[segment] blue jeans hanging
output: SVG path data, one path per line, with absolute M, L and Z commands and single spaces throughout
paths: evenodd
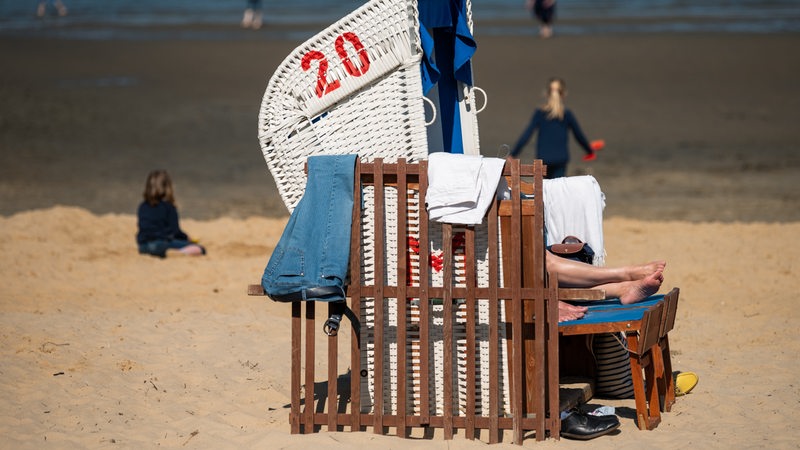
M 295 208 L 265 269 L 262 279 L 262 286 L 272 300 L 284 302 L 314 300 L 329 302 L 342 301 L 346 299 L 345 282 L 348 273 L 353 201 L 353 191 L 356 155 L 321 155 L 308 158 L 308 175 L 305 193 Z

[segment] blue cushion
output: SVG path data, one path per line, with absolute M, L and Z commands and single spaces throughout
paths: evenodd
M 598 301 L 575 301 L 570 303 L 576 305 L 587 306 L 588 310 L 586 314 L 583 318 L 570 321 L 560 322 L 558 326 L 565 326 L 587 324 L 592 324 L 614 322 L 623 322 L 640 320 L 645 310 L 663 300 L 664 295 L 653 295 L 638 303 L 627 305 L 622 304 L 619 299 L 610 299 Z

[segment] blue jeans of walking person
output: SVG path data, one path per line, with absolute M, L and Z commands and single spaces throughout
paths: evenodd
M 348 273 L 353 201 L 353 192 L 356 155 L 324 155 L 309 157 L 308 162 L 308 175 L 305 193 L 295 208 L 265 269 L 262 279 L 262 285 L 268 295 L 275 301 L 317 300 L 331 302 L 344 300 L 346 296 L 344 285 Z

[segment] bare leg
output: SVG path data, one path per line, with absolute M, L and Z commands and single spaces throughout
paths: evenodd
M 244 11 L 243 16 L 243 18 L 241 22 L 241 27 L 244 28 L 248 28 L 252 25 L 254 18 L 255 11 L 252 9 L 248 8 Z
M 622 304 L 631 304 L 636 303 L 658 292 L 664 279 L 663 272 L 659 270 L 639 280 L 608 283 L 593 287 L 605 290 L 606 294 L 606 298 L 619 298 Z M 585 314 L 588 308 L 581 306 L 572 305 L 563 301 L 559 301 L 559 322 L 581 319 Z
M 558 273 L 560 286 L 567 287 L 587 288 L 609 283 L 640 280 L 656 272 L 664 272 L 666 261 L 653 261 L 642 265 L 615 267 L 599 267 L 560 257 L 548 251 L 546 255 L 546 263 L 549 271 Z
M 57 11 L 59 16 L 66 16 L 68 11 L 65 5 L 62 0 L 57 0 L 53 3 Z
M 606 298 L 619 298 L 624 305 L 638 302 L 656 293 L 659 289 L 664 280 L 663 273 L 667 262 L 659 260 L 640 265 L 611 268 L 595 266 L 563 258 L 547 251 L 546 260 L 549 271 L 558 272 L 559 284 L 564 287 L 595 288 L 606 290 Z M 559 322 L 580 319 L 585 315 L 587 308 L 573 305 L 559 300 Z

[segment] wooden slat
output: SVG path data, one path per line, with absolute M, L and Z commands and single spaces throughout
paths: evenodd
M 419 284 L 420 288 L 418 294 L 420 309 L 420 377 L 421 381 L 420 390 L 421 424 L 427 424 L 430 420 L 430 395 L 428 383 L 429 375 L 429 365 L 430 357 L 427 343 L 430 339 L 429 329 L 430 323 L 430 298 L 427 290 L 430 283 L 429 273 L 430 269 L 430 259 L 428 227 L 429 219 L 425 206 L 428 183 L 427 174 L 427 161 L 419 161 L 419 183 L 420 187 L 419 196 L 419 218 L 420 224 L 419 239 L 420 243 L 419 250 Z
M 338 402 L 338 333 L 333 336 L 328 336 L 328 370 L 327 374 L 328 386 L 327 398 L 328 404 L 328 431 L 335 431 L 337 428 Z M 332 304 L 328 302 L 328 318 L 335 309 Z
M 420 427 L 443 428 L 444 421 L 442 416 L 432 416 L 429 423 L 422 424 L 419 416 L 407 416 L 407 424 L 411 427 Z M 499 417 L 498 422 L 499 430 L 513 430 L 513 418 L 509 417 Z M 475 416 L 476 429 L 489 429 L 491 420 L 489 417 Z M 383 418 L 385 426 L 390 427 L 397 426 L 398 420 L 398 416 L 391 414 L 385 414 Z M 522 418 L 521 422 L 524 430 L 534 430 L 536 418 Z M 453 428 L 465 428 L 466 418 L 462 416 L 453 416 Z M 338 426 L 351 426 L 352 420 L 351 415 L 345 415 L 339 414 Z M 315 424 L 322 425 L 327 424 L 327 413 L 316 413 L 314 416 Z M 362 423 L 370 423 L 374 418 L 373 414 L 364 413 L 359 416 Z
M 407 180 L 407 167 L 405 159 L 400 159 L 397 166 L 397 187 L 398 193 L 397 216 L 397 293 L 396 298 L 398 303 L 397 360 L 398 367 L 397 380 L 397 408 L 398 420 L 396 431 L 398 436 L 406 438 L 408 434 L 408 429 L 406 424 L 407 396 L 407 352 L 405 343 L 408 341 L 407 334 L 408 323 L 407 318 L 407 298 L 406 291 L 408 271 L 407 247 L 408 242 L 407 238 L 408 202 L 406 201 L 408 193 Z
M 523 403 L 524 396 L 523 373 L 524 360 L 523 323 L 523 307 L 520 290 L 521 286 L 521 263 L 520 246 L 512 246 L 509 271 L 513 296 L 511 300 L 512 318 L 512 369 L 511 373 L 512 383 L 512 410 L 514 426 L 513 431 L 513 442 L 521 446 L 524 436 L 521 420 L 524 414 Z M 512 212 L 510 224 L 512 233 L 518 233 L 521 228 L 521 204 L 519 186 L 519 178 L 520 162 L 516 160 L 511 160 L 512 192 Z
M 488 216 L 487 228 L 489 236 L 488 240 L 489 244 L 488 255 L 489 261 L 489 292 L 487 297 L 489 302 L 489 341 L 490 345 L 489 352 L 489 370 L 491 371 L 489 391 L 490 402 L 489 409 L 489 444 L 499 443 L 499 405 L 500 399 L 499 380 L 501 372 L 499 352 L 499 302 L 497 291 L 499 284 L 499 249 L 498 240 L 499 232 L 497 211 L 499 202 L 493 201 Z
M 476 377 L 475 369 L 476 365 L 476 341 L 475 330 L 477 322 L 476 313 L 476 299 L 474 290 L 469 290 L 465 300 L 466 306 L 466 381 L 465 437 L 471 440 L 475 440 L 475 429 Z M 475 243 L 476 235 L 474 227 L 467 227 L 464 233 L 465 246 L 464 250 L 465 268 L 465 280 L 466 286 L 475 286 L 477 282 L 475 259 Z
M 266 294 L 262 285 L 258 284 L 250 284 L 247 288 L 247 295 L 250 296 L 262 296 L 266 295 Z
M 314 393 L 315 367 L 315 302 L 305 302 L 305 319 L 304 323 L 305 329 L 305 373 L 304 392 L 305 396 L 304 415 L 304 433 L 310 433 L 314 431 L 314 417 L 313 417 L 315 405 Z
M 629 320 L 631 321 L 579 324 L 559 326 L 559 334 L 567 336 L 576 335 L 622 332 L 627 332 L 640 329 L 641 324 L 641 320 Z
M 374 264 L 375 301 L 374 346 L 375 350 L 373 383 L 374 389 L 374 415 L 373 430 L 375 434 L 384 434 L 384 428 L 382 419 L 384 414 L 383 379 L 384 363 L 383 359 L 384 317 L 384 298 L 383 287 L 385 283 L 384 265 L 382 264 L 382 257 L 385 253 L 385 208 L 385 193 L 382 174 L 382 159 L 378 158 L 374 160 L 375 171 L 374 222 L 374 236 L 376 261 L 381 261 Z
M 546 318 L 544 301 L 545 273 L 544 269 L 545 265 L 544 224 L 543 195 L 535 195 L 534 201 L 535 211 L 533 217 L 529 216 L 525 218 L 529 225 L 521 231 L 532 237 L 533 243 L 532 250 L 533 260 L 530 266 L 526 266 L 526 272 L 532 272 L 532 281 L 535 292 L 534 307 L 536 322 L 534 344 L 535 350 L 534 385 L 532 389 L 534 412 L 537 418 L 536 441 L 542 441 L 546 438 L 545 423 L 545 389 L 546 347 L 545 330 Z M 543 193 L 542 176 L 535 176 L 534 181 L 534 193 Z M 541 161 L 537 160 L 534 164 L 534 174 L 541 173 L 542 167 Z
M 362 226 L 361 213 L 362 195 L 361 182 L 362 164 L 357 163 L 355 170 L 354 204 L 352 220 L 350 248 L 350 275 L 351 283 L 348 289 L 351 301 L 349 306 L 354 315 L 359 315 L 362 295 L 361 290 L 361 257 L 362 239 L 361 230 Z M 361 431 L 360 413 L 361 401 L 360 393 L 361 377 L 361 331 L 360 324 L 351 324 L 350 391 L 350 414 L 353 418 L 351 425 L 351 431 Z
M 547 308 L 547 340 L 548 344 L 547 365 L 547 408 L 549 419 L 548 426 L 545 427 L 550 430 L 550 436 L 557 440 L 560 439 L 560 410 L 561 402 L 559 384 L 559 353 L 558 344 L 559 340 L 558 319 L 558 302 L 559 298 L 558 277 L 554 272 L 549 278 L 549 284 L 546 302 Z
M 453 302 L 451 289 L 445 289 L 443 300 L 443 399 L 444 437 L 448 440 L 453 439 L 453 429 L 452 425 L 453 413 Z M 443 224 L 441 228 L 442 234 L 443 268 L 443 286 L 453 286 L 453 233 L 451 224 Z
M 558 300 L 602 300 L 606 299 L 606 294 L 604 289 L 586 289 L 564 288 L 560 288 L 557 290 Z
M 291 383 L 291 403 L 290 422 L 291 434 L 298 434 L 300 430 L 301 413 L 300 406 L 301 380 L 301 302 L 294 302 L 291 308 L 292 313 L 291 326 Z

